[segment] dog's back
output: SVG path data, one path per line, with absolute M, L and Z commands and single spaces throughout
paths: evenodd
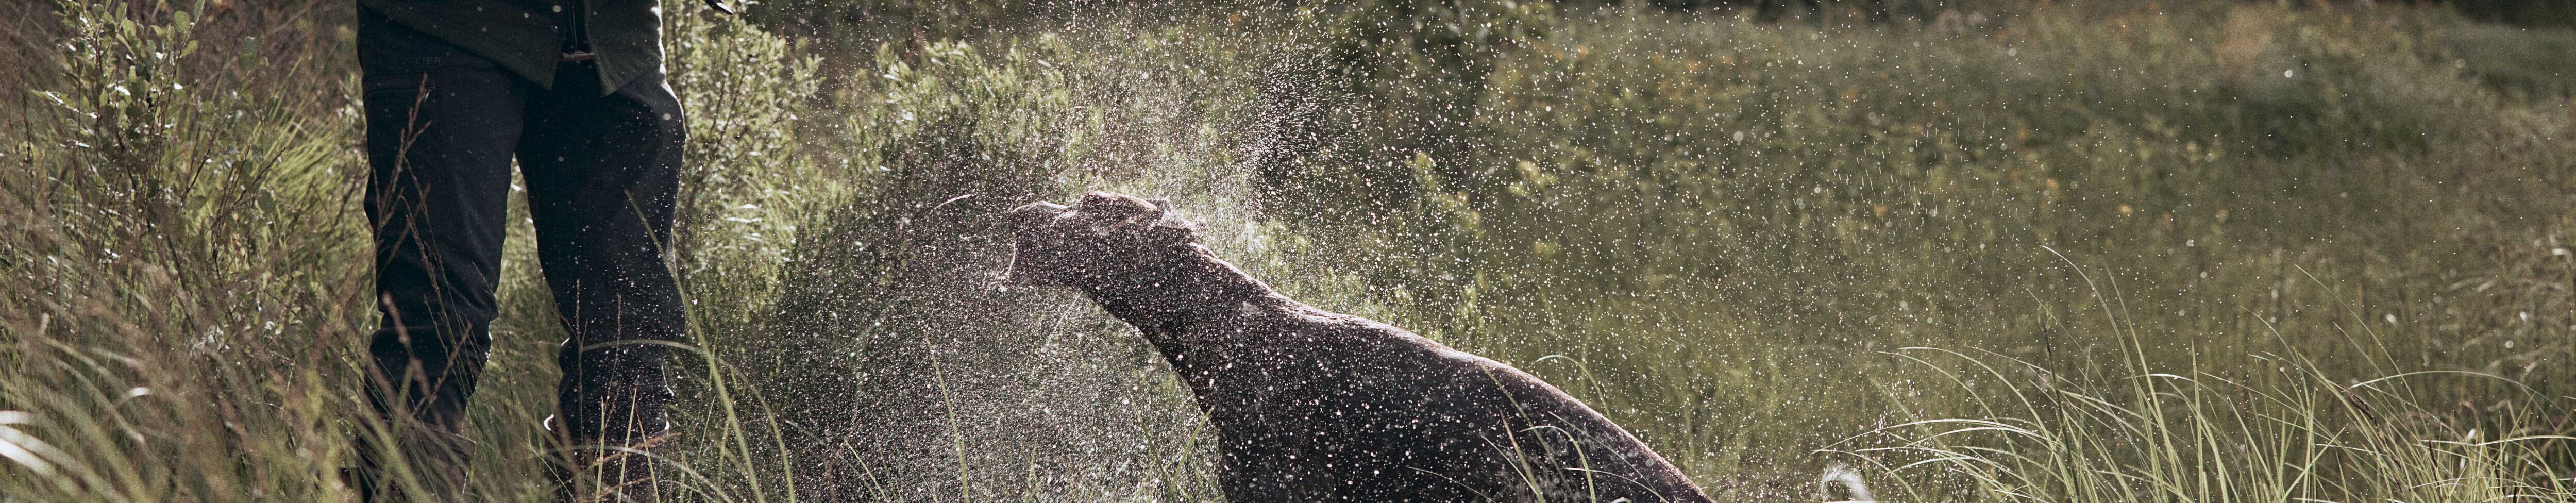
M 1169 355 L 1220 432 L 1223 481 L 1231 501 L 1576 501 L 1708 501 L 1679 471 L 1630 434 L 1560 390 L 1505 364 L 1462 352 L 1388 325 L 1290 304 L 1206 326 L 1198 341 Z

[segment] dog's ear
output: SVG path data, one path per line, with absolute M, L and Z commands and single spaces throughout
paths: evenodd
M 1177 218 L 1167 218 L 1162 221 L 1145 229 L 1143 238 L 1155 246 L 1171 246 L 1191 244 L 1195 242 L 1200 228 L 1196 223 Z
M 1102 191 L 1089 192 L 1073 209 L 1097 232 L 1104 235 L 1108 233 L 1132 230 L 1151 225 L 1163 217 L 1163 209 L 1154 203 L 1138 197 Z
M 1157 198 L 1146 200 L 1154 206 L 1156 219 L 1147 231 L 1147 238 L 1159 245 L 1176 245 L 1194 242 L 1200 230 L 1198 224 L 1181 218 L 1175 214 L 1173 203 L 1167 198 Z

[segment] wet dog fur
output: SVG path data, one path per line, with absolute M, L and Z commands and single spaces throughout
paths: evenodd
M 1095 191 L 1071 207 L 1041 202 L 1011 210 L 1017 248 L 1011 273 L 1017 281 L 1069 285 L 1140 331 L 1183 378 L 1218 434 L 1218 480 L 1230 502 L 1337 502 L 1702 502 L 1711 501 L 1674 466 L 1610 420 L 1558 389 L 1508 365 L 1454 349 L 1396 327 L 1319 309 L 1287 298 L 1197 244 L 1196 225 L 1171 215 L 1170 203 Z

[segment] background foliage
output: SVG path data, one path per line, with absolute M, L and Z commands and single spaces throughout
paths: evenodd
M 1540 374 L 1628 426 L 1724 499 L 1848 498 L 1820 475 L 1852 470 L 1886 499 L 1978 501 L 2470 501 L 2576 498 L 2576 367 L 2576 182 L 2566 29 L 2485 24 L 2496 11 L 2338 2 L 1510 2 L 1408 0 L 1262 5 L 782 0 L 724 18 L 683 0 L 666 5 L 673 84 L 692 113 L 679 255 L 695 330 L 684 444 L 667 452 L 680 498 L 723 501 L 1214 500 L 1200 426 L 1167 370 L 1133 334 L 1067 293 L 1004 282 L 990 211 L 1098 187 L 1175 198 L 1218 250 L 1303 300 L 1388 321 Z M 0 436 L 0 501 L 257 501 L 349 498 L 327 474 L 347 460 L 358 337 L 371 325 L 346 3 L 68 1 L 7 8 L 0 128 Z M 540 501 L 535 423 L 549 408 L 553 327 L 525 225 L 513 226 L 493 369 L 473 410 L 479 496 Z

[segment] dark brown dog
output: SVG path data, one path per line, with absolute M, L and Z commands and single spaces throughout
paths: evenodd
M 1169 216 L 1168 203 L 1094 191 L 1073 207 L 1041 202 L 1013 209 L 1018 247 L 1011 273 L 1022 280 L 1059 283 L 1079 289 L 1114 316 L 1137 327 L 1188 383 L 1220 437 L 1218 475 L 1229 502 L 1705 502 L 1710 500 L 1670 463 L 1604 417 L 1562 391 L 1510 366 L 1453 349 L 1395 327 L 1306 305 L 1279 294 L 1197 244 L 1194 224 Z

